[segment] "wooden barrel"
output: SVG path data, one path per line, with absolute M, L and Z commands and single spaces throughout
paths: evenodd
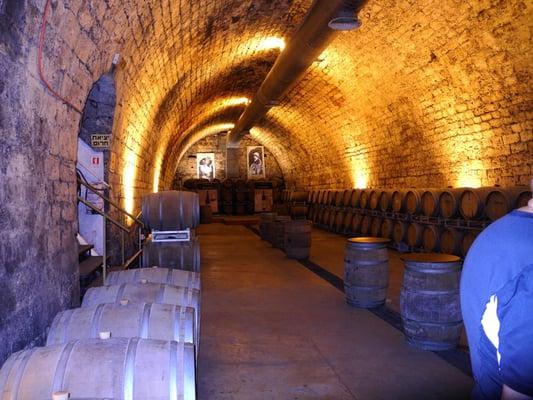
M 463 190 L 464 189 L 446 189 L 442 190 L 439 196 L 439 206 L 440 214 L 442 217 L 447 219 L 455 217 L 458 213 L 459 210 L 460 196 Z
M 327 192 L 326 205 L 332 205 L 335 195 L 335 191 L 333 190 L 328 190 Z
M 389 211 L 392 209 L 392 191 L 383 190 L 380 194 L 379 199 L 379 209 L 384 212 Z
M 288 197 L 288 201 L 291 202 L 301 202 L 303 203 L 307 201 L 309 193 L 308 191 L 296 191 L 294 190 L 289 192 Z
M 422 191 L 414 189 L 409 189 L 405 194 L 405 209 L 406 213 L 413 215 L 419 214 L 421 210 L 421 199 Z
M 312 210 L 311 217 L 311 221 L 315 224 L 316 224 L 320 221 L 318 220 L 320 213 L 320 207 L 318 204 L 314 204 Z
M 276 213 L 262 213 L 260 216 L 259 230 L 261 239 L 269 242 L 271 241 L 272 227 L 274 220 L 277 215 Z
M 350 207 L 354 208 L 358 208 L 360 205 L 361 190 L 357 189 L 353 189 L 351 192 L 350 199 Z
M 420 246 L 422 242 L 422 233 L 423 229 L 422 225 L 412 222 L 414 223 L 409 223 L 407 227 L 405 239 L 407 244 L 412 247 L 420 247 Z
M 335 192 L 334 205 L 338 207 L 339 207 L 343 205 L 343 201 L 344 191 L 338 190 Z
M 406 238 L 408 224 L 406 222 L 400 221 L 395 221 L 393 224 L 393 230 L 392 237 L 394 242 L 396 243 L 400 243 L 405 242 Z
M 294 204 L 290 206 L 290 209 L 289 214 L 292 218 L 297 219 L 299 219 L 306 218 L 308 210 L 308 206 L 301 204 L 294 205 Z
M 304 220 L 297 220 L 293 221 L 290 221 L 285 224 L 284 235 L 284 248 L 286 253 L 289 258 L 298 259 L 305 259 L 309 257 L 311 242 L 311 225 L 310 221 Z
M 228 215 L 232 215 L 234 211 L 233 203 L 231 202 L 224 202 L 222 205 L 222 210 L 224 214 Z
M 199 242 L 194 239 L 188 242 L 157 242 L 147 241 L 143 247 L 142 260 L 142 266 L 146 268 L 156 266 L 160 267 L 177 269 L 200 272 L 200 249 Z
M 392 239 L 393 236 L 394 220 L 384 218 L 381 223 L 380 232 L 380 237 L 391 239 Z
M 427 189 L 422 192 L 421 199 L 421 211 L 424 216 L 431 217 L 436 217 L 440 214 L 439 204 L 439 200 L 441 192 L 439 190 L 431 189 Z
M 212 219 L 213 215 L 211 206 L 209 205 L 202 205 L 204 206 L 200 206 L 200 223 L 203 224 L 207 224 L 212 223 Z
M 342 204 L 340 204 L 344 207 L 350 207 L 350 201 L 352 192 L 353 191 L 348 189 L 343 191 L 342 200 Z
M 369 206 L 369 201 L 370 189 L 362 189 L 361 192 L 359 203 L 361 209 L 367 209 Z
M 487 218 L 492 221 L 499 219 L 514 209 L 525 206 L 531 197 L 531 193 L 528 187 L 521 187 L 501 188 L 495 187 L 497 188 L 489 189 L 485 199 L 484 207 Z
M 462 239 L 462 256 L 466 258 L 468 251 L 478 235 L 479 235 L 479 231 L 469 230 L 467 231 L 466 231 Z
M 352 222 L 354 215 L 353 211 L 345 211 L 343 220 L 342 225 L 342 231 L 345 233 L 351 232 Z
M 278 215 L 274 219 L 272 235 L 272 246 L 279 249 L 284 249 L 284 233 L 285 225 L 291 220 L 289 216 L 284 216 Z
M 369 194 L 369 198 L 368 203 L 369 201 L 369 207 L 371 210 L 375 210 L 379 209 L 380 205 L 380 198 L 383 191 L 384 190 L 378 189 L 372 189 Z
M 360 234 L 361 232 L 361 228 L 363 217 L 363 215 L 359 213 L 355 212 L 351 222 L 351 227 L 350 231 L 354 234 Z
M 373 217 L 371 221 L 371 223 L 370 232 L 372 237 L 381 237 L 381 227 L 383 219 L 379 217 Z
M 422 236 L 422 247 L 426 250 L 431 252 L 435 252 L 440 250 L 440 243 L 441 229 L 439 226 L 431 225 L 427 225 L 423 227 Z
M 446 253 L 444 254 L 462 255 L 462 242 L 464 234 L 461 230 L 455 228 L 449 227 L 445 227 L 442 231 L 440 238 L 440 244 L 441 252 Z
M 360 233 L 364 236 L 366 236 L 370 234 L 371 225 L 372 219 L 373 218 L 368 215 L 366 215 L 362 217 L 360 228 Z
M 172 285 L 176 286 L 187 287 L 200 290 L 201 286 L 200 274 L 196 272 L 185 271 L 181 270 L 154 267 L 152 268 L 142 268 L 110 272 L 106 280 L 106 286 L 127 283 L 136 283 L 147 282 Z
M 461 334 L 462 322 L 459 294 L 459 288 L 461 264 L 459 257 L 445 254 L 423 253 L 405 255 L 401 257 L 405 264 L 404 278 L 400 296 L 400 307 L 404 331 L 408 343 L 418 348 L 426 350 L 448 350 L 457 346 Z
M 318 192 L 316 200 L 317 204 L 323 204 L 324 191 L 322 190 L 318 191 Z
M 173 230 L 180 230 L 197 227 L 200 219 L 199 198 L 197 193 L 181 191 L 164 191 L 145 195 L 142 200 L 142 220 L 148 230 L 168 231 Z
M 308 191 L 308 195 L 307 202 L 309 204 L 314 204 L 315 191 L 313 189 L 312 191 Z
M 72 341 L 64 344 L 42 347 L 37 347 L 15 353 L 7 360 L 0 372 L 0 394 L 4 394 L 1 399 L 50 399 L 53 392 L 60 390 L 68 390 L 72 399 L 177 399 L 192 400 L 196 399 L 195 384 L 195 358 L 194 345 L 188 343 L 135 338 L 111 338 L 105 339 L 88 339 Z
M 482 219 L 485 215 L 485 211 L 484 206 L 486 197 L 490 189 L 484 188 L 473 189 L 471 188 L 465 188 L 460 196 L 459 207 L 459 211 L 462 217 L 468 220 L 475 219 Z
M 385 303 L 386 296 L 389 278 L 389 271 L 388 254 L 386 246 L 388 239 L 371 237 L 349 238 L 346 247 L 344 263 L 344 284 L 347 304 L 363 308 L 370 308 L 379 306 Z
M 338 211 L 336 210 L 331 210 L 329 216 L 328 222 L 327 223 L 327 227 L 328 229 L 333 231 L 334 229 L 336 218 Z
M 83 339 L 97 339 L 100 332 L 110 332 L 112 337 L 121 337 L 125 338 L 136 337 L 145 339 L 172 340 L 180 342 L 192 343 L 197 346 L 195 314 L 195 308 L 164 304 L 130 303 L 123 302 L 122 304 L 101 304 L 97 306 L 72 309 L 61 312 L 54 318 L 46 342 L 46 346 L 65 343 L 69 341 Z
M 392 193 L 392 210 L 395 212 L 400 213 L 405 211 L 405 192 L 400 190 L 394 190 Z
M 343 233 L 343 223 L 345 215 L 345 212 L 341 210 L 340 210 L 336 213 L 335 218 L 335 220 L 333 228 L 334 232 L 339 233 Z

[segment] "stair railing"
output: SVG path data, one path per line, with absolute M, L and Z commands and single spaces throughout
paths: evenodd
M 82 172 L 77 169 L 77 179 L 78 187 L 84 186 L 86 189 L 100 198 L 104 201 L 104 205 L 103 209 L 80 196 L 79 190 L 77 195 L 78 201 L 82 203 L 98 214 L 102 216 L 104 220 L 103 227 L 103 262 L 102 266 L 103 272 L 103 281 L 105 286 L 107 274 L 107 223 L 108 221 L 120 229 L 121 233 L 121 252 L 122 268 L 127 269 L 142 255 L 142 231 L 144 224 L 141 220 L 142 211 L 135 216 L 130 213 L 118 204 L 101 193 L 101 189 L 97 188 L 87 181 Z M 127 261 L 125 258 L 125 233 L 130 235 L 138 228 L 138 249 Z M 113 207 L 123 216 L 127 216 L 133 220 L 133 224 L 129 227 L 112 217 L 106 210 L 109 206 Z

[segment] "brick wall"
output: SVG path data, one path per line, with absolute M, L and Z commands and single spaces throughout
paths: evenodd
M 196 153 L 215 153 L 215 165 L 216 178 L 222 180 L 226 179 L 226 134 L 220 134 L 207 137 L 199 141 L 186 152 L 178 166 L 175 176 L 174 182 L 179 181 L 183 182 L 187 179 L 197 179 L 196 162 Z M 266 179 L 283 179 L 282 171 L 275 158 L 268 148 L 264 148 L 266 175 Z M 246 146 L 257 146 L 261 144 L 249 138 L 242 139 L 239 154 L 239 178 L 247 180 L 247 171 Z

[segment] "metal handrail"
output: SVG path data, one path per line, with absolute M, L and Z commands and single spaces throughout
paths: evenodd
M 100 198 L 106 203 L 116 208 L 121 213 L 131 218 L 134 222 L 129 228 L 109 215 L 108 213 L 98 207 L 80 196 L 77 196 L 78 200 L 91 209 L 102 216 L 104 220 L 103 229 L 103 261 L 102 265 L 104 286 L 106 281 L 107 271 L 107 219 L 121 230 L 121 256 L 123 269 L 128 269 L 133 262 L 138 259 L 142 252 L 142 230 L 145 226 L 141 219 L 142 211 L 135 216 L 130 213 L 107 197 L 100 193 L 98 188 L 95 187 L 86 180 L 81 171 L 77 170 L 79 174 L 77 177 L 77 182 L 85 187 Z M 136 253 L 126 261 L 125 258 L 125 233 L 131 234 L 136 228 L 138 224 L 138 233 L 139 247 Z
M 132 219 L 138 224 L 144 227 L 144 223 L 137 217 L 133 215 L 117 204 L 110 199 L 100 193 L 99 194 L 99 189 L 95 187 L 86 181 L 79 178 L 77 178 L 78 183 L 84 186 L 88 189 L 106 202 L 114 207 L 119 211 Z M 139 216 L 142 214 L 140 213 L 137 215 Z

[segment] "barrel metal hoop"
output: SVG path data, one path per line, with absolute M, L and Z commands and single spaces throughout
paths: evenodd
M 460 272 L 461 268 L 461 267 L 462 266 L 458 265 L 452 267 L 448 265 L 444 268 L 425 268 L 418 266 L 413 266 L 406 263 L 405 266 L 406 271 L 413 272 L 432 274 L 444 274 L 455 273 Z
M 185 317 L 186 309 L 188 308 L 180 306 L 179 309 L 179 321 L 178 332 L 178 338 L 174 340 L 176 340 L 181 342 L 185 342 Z
M 66 343 L 63 348 L 57 364 L 53 380 L 52 388 L 52 392 L 61 391 L 68 389 L 64 387 L 64 379 L 66 372 L 67 365 L 73 351 L 74 346 L 80 341 L 78 340 Z
M 124 400 L 133 400 L 134 394 L 134 377 L 135 363 L 136 353 L 138 345 L 140 338 L 132 338 L 128 340 L 126 352 L 125 366 L 124 377 L 124 386 L 123 388 Z
M 434 296 L 435 295 L 452 295 L 454 294 L 459 295 L 460 291 L 458 287 L 457 290 L 414 290 L 407 288 L 404 286 L 402 286 L 401 289 L 404 292 L 414 293 L 417 294 Z
M 169 268 L 168 271 L 166 279 L 166 283 L 169 284 L 174 284 L 173 281 L 173 269 Z
M 169 399 L 178 399 L 178 384 L 177 380 L 178 366 L 178 343 L 175 341 L 170 341 L 169 344 L 170 349 L 169 354 L 170 352 L 169 367 Z
M 143 311 L 141 327 L 139 335 L 142 338 L 149 338 L 150 322 L 151 313 L 153 305 L 154 304 L 145 303 L 143 307 Z
M 64 313 L 68 313 L 69 314 L 67 317 L 62 330 L 61 335 L 61 343 L 65 343 L 68 342 L 68 337 L 67 333 L 69 325 L 74 313 L 77 311 L 73 310 L 68 310 Z
M 166 289 L 167 286 L 164 284 L 160 284 L 160 286 L 157 293 L 155 303 L 160 303 L 158 304 L 164 303 L 163 298 L 164 300 L 164 296 Z
M 461 318 L 461 320 L 445 322 L 434 322 L 415 320 L 406 318 L 402 316 L 402 319 L 406 322 L 416 324 L 422 324 L 428 326 L 433 326 L 438 328 L 441 327 L 453 327 L 459 325 L 463 322 Z
M 100 323 L 100 322 L 104 307 L 106 306 L 106 303 L 102 303 L 97 306 L 93 314 L 93 316 L 91 322 L 91 333 L 90 337 L 93 338 L 98 338 Z M 65 336 L 64 340 L 66 341 L 66 329 L 67 325 L 65 327 Z
M 23 357 L 18 369 L 14 382 L 12 395 L 12 399 L 18 399 L 19 391 L 21 382 L 27 367 L 29 360 L 35 351 L 35 349 L 29 349 L 31 350 L 21 351 L 17 358 Z M 3 384 L 2 387 L 6 387 Z
M 388 288 L 388 284 L 387 286 L 372 286 L 366 285 L 368 286 L 349 285 L 345 285 L 346 287 L 351 288 L 355 288 L 359 290 L 379 290 L 386 289 Z
M 371 267 L 377 265 L 384 264 L 388 264 L 389 259 L 384 259 L 386 260 L 376 260 L 362 261 L 344 260 L 346 264 L 351 264 L 356 266 Z

